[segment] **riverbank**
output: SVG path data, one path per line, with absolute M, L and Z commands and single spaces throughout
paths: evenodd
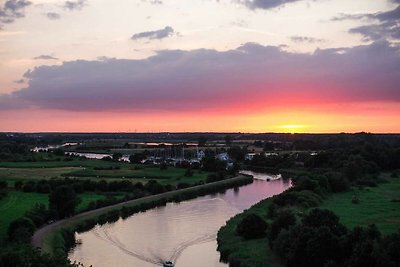
M 255 214 L 259 215 L 263 218 L 267 218 L 267 212 L 268 208 L 271 203 L 271 198 L 268 198 L 254 205 L 250 208 L 242 213 L 238 214 L 230 219 L 219 231 L 217 236 L 218 250 L 221 255 L 221 260 L 228 263 L 230 267 L 264 267 L 267 263 L 269 267 L 281 267 L 281 265 L 278 257 L 273 254 L 269 247 L 267 238 L 245 240 L 236 234 L 236 228 L 240 221 L 249 214 Z
M 61 229 L 68 229 L 70 233 L 78 229 L 85 230 L 89 230 L 98 223 L 104 223 L 108 221 L 117 219 L 121 216 L 128 216 L 138 212 L 147 210 L 155 207 L 164 205 L 169 202 L 177 202 L 212 193 L 221 190 L 247 184 L 253 181 L 252 177 L 241 175 L 236 177 L 220 181 L 168 192 L 120 203 L 102 208 L 78 214 L 74 216 L 43 227 L 35 232 L 32 238 L 32 244 L 36 247 L 40 248 L 46 253 L 54 254 L 56 249 L 61 248 L 65 248 L 65 244 L 59 244 L 63 242 L 60 232 Z
M 389 175 L 384 175 L 385 182 L 380 184 L 376 187 L 367 187 L 353 188 L 349 191 L 340 193 L 331 194 L 324 199 L 319 208 L 331 210 L 340 217 L 340 222 L 350 229 L 356 226 L 367 226 L 374 223 L 383 234 L 388 234 L 396 232 L 399 228 L 400 224 L 400 207 L 398 203 L 400 200 L 400 178 L 390 178 Z M 242 213 L 237 215 L 229 220 L 226 225 L 219 230 L 217 241 L 222 260 L 229 263 L 231 267 L 262 267 L 264 266 L 279 267 L 283 266 L 279 258 L 270 248 L 267 237 L 258 239 L 246 240 L 236 234 L 236 228 L 239 222 L 245 217 L 250 214 L 256 214 L 263 218 L 269 223 L 271 223 L 268 212 L 273 199 L 269 198 L 258 203 Z M 306 213 L 309 209 L 307 209 L 296 207 L 300 214 Z M 357 201 L 353 201 L 356 197 Z

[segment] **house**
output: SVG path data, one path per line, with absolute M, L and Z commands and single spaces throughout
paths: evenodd
M 197 152 L 197 158 L 200 162 L 204 157 L 205 159 L 205 155 L 206 156 L 204 151 L 202 150 L 201 150 Z
M 220 153 L 222 154 L 218 154 L 216 157 L 216 159 L 223 161 L 229 161 L 230 159 L 228 153 Z
M 256 154 L 257 153 L 247 153 L 245 156 L 245 160 L 252 160 Z

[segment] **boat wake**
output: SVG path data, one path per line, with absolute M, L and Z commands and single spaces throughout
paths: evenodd
M 171 255 L 170 260 L 175 263 L 185 249 L 189 247 L 194 245 L 203 243 L 211 241 L 215 239 L 217 233 L 211 233 L 213 234 L 209 234 L 202 236 L 198 237 L 192 240 L 186 241 L 180 244 L 176 247 L 175 248 Z
M 115 235 L 111 235 L 108 230 L 108 229 L 104 224 L 101 229 L 104 235 L 104 236 L 99 233 L 100 228 L 96 228 L 92 231 L 95 236 L 101 240 L 106 242 L 114 246 L 120 250 L 127 255 L 132 256 L 140 260 L 157 265 L 161 265 L 162 267 L 162 259 L 157 257 L 149 257 L 138 252 L 128 249 Z
M 191 246 L 215 240 L 220 223 L 219 222 L 202 227 L 202 230 L 196 234 L 192 232 L 189 238 L 180 242 L 181 239 L 173 240 L 169 242 L 167 247 L 161 247 L 160 251 L 155 252 L 150 249 L 136 248 L 136 250 L 130 246 L 125 244 L 120 240 L 118 239 L 118 235 L 114 233 L 112 225 L 108 224 L 95 227 L 91 232 L 97 238 L 117 248 L 125 254 L 136 258 L 142 261 L 156 265 L 163 266 L 166 262 L 170 261 L 175 263 L 181 255 L 185 249 Z M 191 221 L 193 218 L 197 218 L 197 215 L 202 213 L 207 214 L 207 211 L 216 207 L 226 213 L 227 217 L 229 217 L 235 214 L 239 211 L 235 206 L 231 205 L 224 199 L 217 197 L 199 200 L 194 204 L 180 204 L 181 206 L 179 214 L 185 214 L 182 218 L 179 216 L 175 216 L 174 219 L 179 220 L 183 220 L 183 219 Z
M 93 235 L 97 237 L 98 239 L 108 243 L 113 246 L 117 248 L 122 252 L 127 255 L 134 257 L 142 261 L 153 264 L 161 266 L 167 261 L 176 262 L 183 252 L 187 248 L 194 245 L 208 242 L 214 240 L 216 237 L 216 232 L 203 235 L 181 243 L 176 246 L 167 258 L 166 255 L 160 255 L 152 251 L 148 250 L 150 257 L 144 254 L 130 249 L 124 244 L 114 235 L 110 233 L 109 228 L 104 225 L 100 228 L 98 227 L 92 230 Z

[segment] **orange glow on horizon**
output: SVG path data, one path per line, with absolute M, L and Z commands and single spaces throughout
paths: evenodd
M 185 112 L 181 111 L 167 112 L 153 112 L 137 113 L 125 111 L 113 112 L 79 112 L 48 110 L 30 110 L 4 111 L 0 113 L 0 131 L 31 132 L 252 132 L 319 133 L 357 132 L 363 131 L 377 133 L 400 133 L 400 125 L 398 121 L 400 117 L 400 105 L 396 103 L 380 103 L 353 103 L 349 105 L 321 105 L 297 106 L 283 105 L 263 110 L 253 110 L 249 107 L 247 114 L 244 110 L 226 109 L 215 111 L 197 111 Z
M 306 126 L 302 125 L 289 124 L 287 125 L 283 125 L 276 127 L 282 131 L 278 131 L 280 132 L 287 133 L 302 133 L 306 132 Z

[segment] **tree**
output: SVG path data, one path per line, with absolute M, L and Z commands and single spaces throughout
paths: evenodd
M 58 148 L 54 150 L 53 153 L 57 156 L 64 156 L 65 154 L 64 150 L 62 148 Z
M 237 234 L 245 238 L 246 239 L 252 239 L 261 238 L 265 236 L 268 225 L 267 224 L 259 215 L 255 214 L 250 214 L 243 218 L 242 220 L 237 226 L 236 230 Z
M 63 185 L 56 188 L 49 196 L 49 204 L 50 210 L 54 213 L 56 217 L 61 219 L 72 215 L 75 213 L 75 209 L 79 203 L 79 200 L 72 186 Z
M 232 142 L 232 136 L 230 135 L 225 135 L 224 140 L 225 140 L 225 144 L 228 146 L 230 146 Z
M 36 248 L 28 244 L 11 244 L 13 245 L 2 246 L 0 249 L 0 266 L 15 267 L 27 266 L 46 267 L 82 267 L 82 265 L 74 263 L 70 263 L 67 257 L 57 254 L 52 257 L 48 254 L 43 252 Z
M 0 181 L 0 190 L 3 190 L 7 188 L 7 182 L 5 181 Z
M 274 149 L 274 143 L 269 141 L 266 141 L 263 145 L 263 150 L 266 151 L 273 151 Z
M 375 253 L 375 257 L 377 258 L 378 266 L 400 266 L 400 230 L 396 233 L 394 233 L 386 236 L 382 239 L 381 244 L 379 248 L 378 253 Z
M 340 235 L 346 232 L 346 228 L 341 224 L 339 222 L 339 218 L 336 214 L 329 210 L 324 210 L 316 208 L 312 210 L 304 217 L 302 222 L 304 227 L 309 227 L 316 228 L 324 226 L 328 227 L 334 234 L 339 235 Z
M 23 217 L 15 220 L 10 223 L 8 230 L 8 238 L 10 241 L 25 242 L 29 242 L 31 237 L 32 236 L 35 229 L 35 226 L 33 222 L 29 218 Z
M 165 191 L 164 186 L 163 186 L 158 182 L 155 180 L 151 180 L 145 185 L 145 189 L 149 192 L 154 195 L 155 194 L 159 194 L 164 192 Z
M 242 149 L 241 147 L 237 146 L 233 146 L 228 149 L 228 153 L 229 157 L 230 157 L 236 160 L 237 161 L 243 161 L 245 158 L 246 153 L 246 149 Z
M 50 215 L 46 205 L 36 203 L 32 208 L 25 213 L 25 216 L 30 219 L 32 220 L 36 227 L 40 227 L 42 225 L 48 220 Z
M 223 161 L 216 159 L 213 157 L 204 157 L 202 161 L 202 169 L 205 171 L 214 172 L 219 171 L 223 171 L 226 169 L 227 163 Z
M 270 245 L 272 245 L 274 240 L 275 240 L 280 232 L 284 229 L 288 229 L 296 224 L 296 218 L 292 211 L 290 210 L 285 210 L 281 212 L 280 212 L 276 218 L 275 218 L 271 224 L 268 234 L 269 242 L 270 240 Z
M 142 162 L 141 161 L 146 159 L 146 157 L 145 153 L 136 153 L 132 155 L 129 158 L 130 163 L 134 164 L 138 164 Z
M 201 147 L 205 146 L 205 145 L 207 141 L 207 137 L 205 136 L 199 136 L 198 139 L 198 146 L 202 146 Z
M 14 186 L 15 189 L 17 190 L 21 190 L 23 185 L 23 182 L 21 181 L 15 181 Z
M 191 168 L 190 167 L 186 169 L 184 176 L 187 177 L 192 177 L 193 176 L 193 172 Z
M 117 161 L 121 159 L 123 155 L 121 153 L 117 152 L 115 154 L 114 152 L 112 156 L 113 160 Z

